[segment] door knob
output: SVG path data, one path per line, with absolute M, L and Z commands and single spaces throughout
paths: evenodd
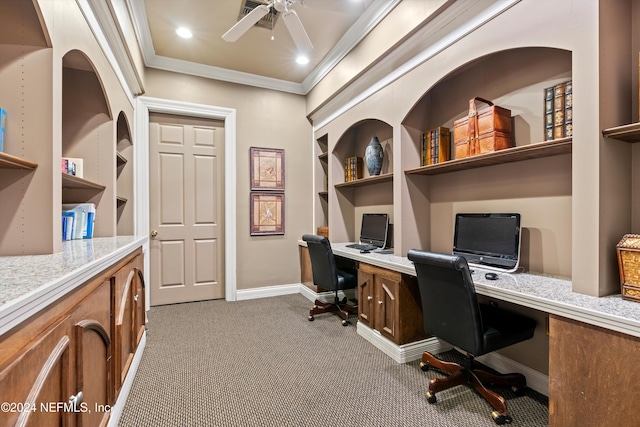
M 156 230 L 152 230 L 150 234 L 151 236 L 151 238 L 155 238 L 158 234 L 158 231 Z
M 80 404 L 82 403 L 83 397 L 83 393 L 84 392 L 80 391 L 75 395 L 71 395 L 69 399 L 69 403 L 71 407 L 71 411 L 74 412 L 79 412 L 80 410 Z

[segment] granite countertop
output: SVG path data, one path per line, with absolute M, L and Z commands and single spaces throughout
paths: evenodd
M 601 297 L 596 297 L 573 292 L 571 279 L 528 273 L 499 273 L 497 280 L 489 280 L 484 277 L 485 270 L 476 268 L 473 274 L 474 281 L 477 293 L 560 316 L 631 335 L 640 337 L 640 303 L 623 300 L 620 294 Z M 408 258 L 389 254 L 381 254 L 374 252 L 361 254 L 359 250 L 345 247 L 349 243 L 332 243 L 334 254 L 414 276 L 416 275 L 414 265 Z
M 124 236 L 65 241 L 61 252 L 47 255 L 11 256 L 0 257 L 0 335 L 11 328 L 61 297 L 143 245 L 148 237 Z

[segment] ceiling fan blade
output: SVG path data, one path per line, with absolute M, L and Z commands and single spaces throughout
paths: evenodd
M 270 6 L 260 4 L 228 30 L 222 37 L 226 42 L 234 42 L 250 29 L 252 27 L 270 11 Z
M 307 53 L 313 50 L 313 45 L 306 32 L 299 17 L 295 11 L 289 10 L 283 14 L 282 18 L 294 42 L 298 48 Z

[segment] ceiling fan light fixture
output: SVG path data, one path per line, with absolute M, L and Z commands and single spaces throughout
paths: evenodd
M 176 29 L 176 34 L 179 36 L 183 38 L 192 38 L 193 34 L 192 33 L 188 28 L 184 27 L 180 27 Z

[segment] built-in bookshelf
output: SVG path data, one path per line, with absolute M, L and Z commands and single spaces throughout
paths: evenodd
M 371 176 L 352 181 L 340 183 L 335 185 L 336 188 L 352 188 L 359 187 L 386 182 L 391 182 L 393 179 L 393 173 L 386 173 L 375 176 Z
M 0 36 L 0 81 L 21 83 L 0 85 L 0 107 L 7 111 L 4 150 L 0 155 L 0 180 L 6 184 L 0 191 L 3 208 L 0 212 L 0 227 L 3 231 L 0 241 L 0 256 L 50 254 L 62 250 L 62 234 L 60 218 L 63 204 L 91 203 L 96 206 L 95 237 L 112 237 L 121 231 L 116 229 L 116 217 L 121 206 L 132 206 L 132 180 L 127 182 L 131 191 L 117 194 L 116 183 L 119 168 L 132 169 L 133 153 L 116 147 L 117 139 L 114 123 L 114 112 L 121 111 L 128 116 L 133 117 L 133 109 L 114 71 L 93 39 L 89 36 L 81 41 L 69 39 L 68 30 L 82 34 L 92 34 L 83 19 L 72 24 L 78 26 L 72 30 L 61 25 L 53 25 L 56 15 L 69 12 L 61 10 L 40 10 L 42 2 L 26 2 L 12 1 L 0 4 L 0 19 L 4 30 Z M 82 178 L 61 172 L 60 157 L 83 159 Z M 133 235 L 133 219 L 124 231 Z

